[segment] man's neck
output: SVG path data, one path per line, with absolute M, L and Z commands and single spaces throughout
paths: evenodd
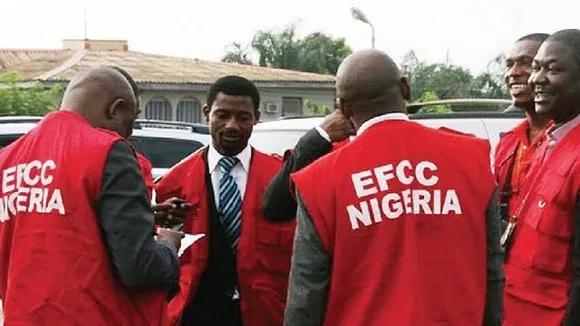
M 574 110 L 572 114 L 565 118 L 559 119 L 554 119 L 554 123 L 557 125 L 562 125 L 572 120 L 577 117 L 580 113 L 580 110 Z
M 526 111 L 526 117 L 530 126 L 528 132 L 528 139 L 530 142 L 537 138 L 540 134 L 544 133 L 547 128 L 549 119 L 542 117 L 538 115 L 534 112 Z
M 374 110 L 370 110 L 367 114 L 362 115 L 359 117 L 354 117 L 353 121 L 357 129 L 364 123 L 367 121 L 376 117 L 388 114 L 397 113 L 407 114 L 407 113 L 404 107 L 402 108 L 399 106 L 393 105 L 395 106 L 382 107 L 379 109 Z

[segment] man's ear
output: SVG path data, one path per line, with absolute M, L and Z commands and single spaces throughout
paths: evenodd
M 400 91 L 404 99 L 408 102 L 410 102 L 411 98 L 411 90 L 407 77 L 403 76 L 404 77 L 401 77 L 399 85 Z
M 107 118 L 111 119 L 111 118 L 115 117 L 118 111 L 122 109 L 125 104 L 125 103 L 124 99 L 120 98 L 111 103 L 107 110 Z
M 346 106 L 343 100 L 339 97 L 337 97 L 336 100 L 336 107 L 343 115 L 346 119 L 348 119 L 352 118 L 352 110 Z
M 204 106 L 202 108 L 203 115 L 206 122 L 209 123 L 209 116 L 211 109 L 212 108 L 207 105 L 208 104 L 204 104 Z
M 255 111 L 254 114 L 255 118 L 255 122 L 254 125 L 258 123 L 260 119 L 261 113 L 261 112 L 259 109 Z

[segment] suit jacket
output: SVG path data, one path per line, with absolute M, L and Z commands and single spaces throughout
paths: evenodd
M 266 219 L 272 222 L 282 222 L 289 221 L 295 218 L 297 209 L 297 204 L 290 182 L 290 174 L 299 170 L 330 152 L 332 148 L 332 144 L 322 137 L 318 131 L 311 129 L 299 140 L 294 149 L 286 151 L 282 168 L 274 177 L 268 186 L 264 194 L 262 205 L 263 212 Z
M 224 229 L 219 218 L 214 196 L 213 187 L 210 174 L 206 172 L 206 183 L 210 213 L 210 234 L 208 265 L 201 278 L 198 288 L 192 301 L 185 310 L 181 325 L 220 326 L 241 325 L 241 316 L 239 308 L 239 302 L 232 301 L 232 295 L 237 285 L 236 258 L 228 243 Z M 207 171 L 207 149 L 203 154 Z

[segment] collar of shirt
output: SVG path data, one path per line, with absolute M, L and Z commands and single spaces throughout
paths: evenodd
M 512 130 L 514 134 L 520 142 L 521 143 L 525 146 L 529 146 L 531 142 L 530 141 L 528 137 L 528 132 L 530 127 L 529 122 L 527 119 L 525 119 Z
M 368 120 L 362 124 L 361 125 L 357 131 L 356 136 L 360 136 L 364 131 L 368 129 L 375 124 L 389 120 L 406 120 L 408 121 L 409 119 L 407 115 L 403 113 L 386 113 L 388 114 L 381 115 Z
M 525 119 L 512 130 L 516 136 L 525 149 L 531 146 L 538 145 L 546 136 L 546 132 L 552 124 L 548 123 L 544 128 L 543 131 L 533 139 L 529 139 L 528 134 L 530 130 L 529 120 Z
M 219 162 L 224 156 L 219 153 L 214 147 L 211 143 L 208 150 L 208 165 L 209 173 L 212 174 L 217 167 Z M 239 159 L 242 166 L 246 173 L 248 173 L 250 164 L 251 156 L 251 147 L 249 144 L 240 152 L 235 156 Z
M 548 145 L 552 146 L 558 143 L 561 139 L 565 137 L 567 133 L 568 133 L 580 124 L 580 114 L 574 118 L 567 122 L 559 125 L 554 124 L 547 130 L 546 134 L 548 141 Z

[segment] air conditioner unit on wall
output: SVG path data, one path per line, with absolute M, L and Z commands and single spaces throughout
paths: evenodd
M 278 113 L 280 110 L 277 104 L 272 102 L 267 102 L 265 103 L 264 104 L 264 111 L 267 113 L 271 114 Z

